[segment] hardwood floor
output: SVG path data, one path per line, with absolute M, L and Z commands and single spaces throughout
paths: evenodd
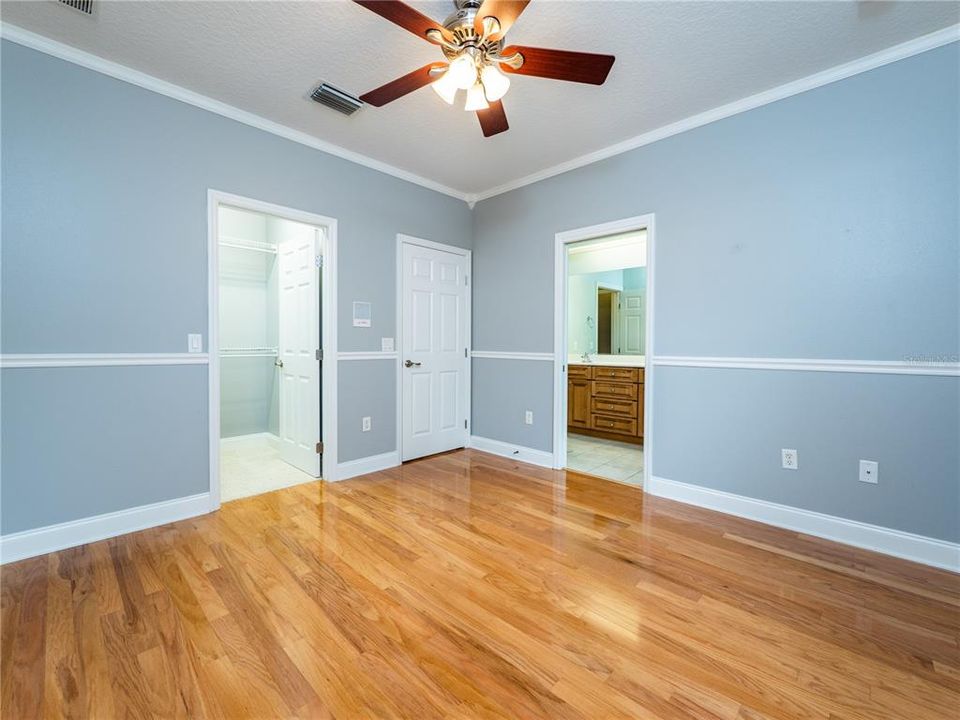
M 82 717 L 309 718 L 695 718 L 757 720 L 761 718 L 956 719 L 960 704 L 960 576 L 643 495 L 637 488 L 530 466 L 465 450 L 337 484 L 311 483 L 227 504 L 217 513 L 3 567 L 0 654 L 2 718 Z

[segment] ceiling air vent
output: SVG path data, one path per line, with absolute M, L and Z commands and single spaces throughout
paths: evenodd
M 357 110 L 361 108 L 364 104 L 361 100 L 345 92 L 323 82 L 311 95 L 311 98 L 316 101 L 346 115 L 351 115 Z
M 93 0 L 58 0 L 58 2 L 88 15 L 93 15 Z

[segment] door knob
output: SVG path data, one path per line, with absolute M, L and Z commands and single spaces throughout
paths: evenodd
M 408 368 L 416 366 L 421 366 L 421 362 L 414 362 L 409 359 L 405 361 L 404 365 Z
M 283 365 L 283 361 L 278 359 L 279 360 L 275 360 L 275 366 L 279 368 L 283 368 L 284 364 Z

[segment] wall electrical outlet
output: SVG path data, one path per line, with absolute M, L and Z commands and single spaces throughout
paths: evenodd
M 393 352 L 395 348 L 394 343 L 394 337 L 381 337 L 381 352 Z
M 528 425 L 533 425 L 533 413 L 530 409 L 525 412 L 524 422 Z
M 366 432 L 371 430 L 371 416 L 366 416 L 362 418 L 362 432 Z
M 781 449 L 782 465 L 782 469 L 797 470 L 798 468 L 798 453 L 796 449 Z
M 878 462 L 874 461 L 860 459 L 859 464 L 859 481 L 864 483 L 877 484 L 878 482 Z

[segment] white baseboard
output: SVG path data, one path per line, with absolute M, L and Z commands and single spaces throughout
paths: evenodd
M 7 563 L 72 547 L 208 513 L 211 509 L 209 492 L 160 502 L 6 535 L 0 537 L 0 563 Z
M 391 451 L 386 453 L 345 462 L 338 464 L 335 481 L 339 481 L 392 468 L 401 465 L 398 451 Z
M 554 455 L 548 452 L 477 436 L 470 436 L 470 447 L 475 449 L 493 454 L 518 460 L 532 464 L 553 469 L 554 465 Z
M 725 513 L 810 535 L 960 573 L 960 544 L 950 542 L 874 525 L 689 484 L 653 476 L 645 489 L 650 494 Z

